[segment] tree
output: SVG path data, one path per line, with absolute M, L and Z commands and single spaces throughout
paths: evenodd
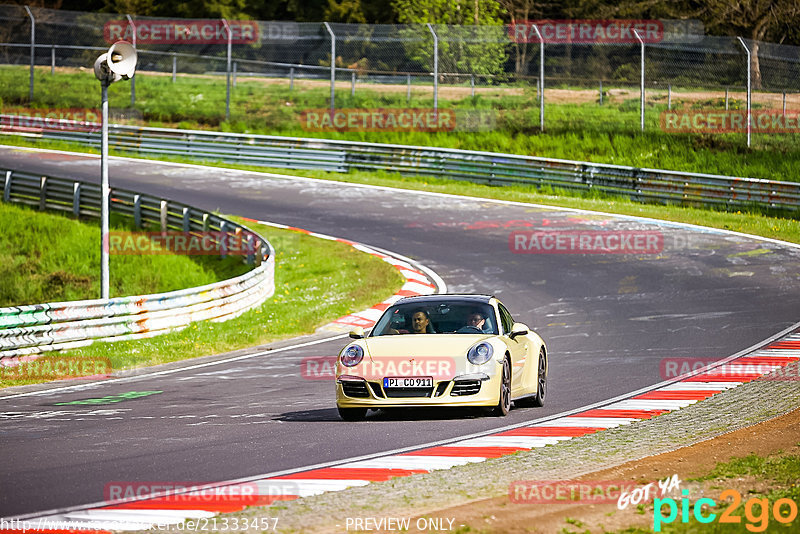
M 437 25 L 435 30 L 439 39 L 439 54 L 445 71 L 483 75 L 495 75 L 501 73 L 506 59 L 506 44 L 505 29 L 502 22 L 500 6 L 496 0 L 393 0 L 392 4 L 397 16 L 398 22 L 411 25 L 420 25 L 405 30 L 406 39 L 404 43 L 408 56 L 427 69 L 433 64 L 433 48 L 429 31 L 423 24 L 430 23 Z
M 762 76 L 759 58 L 760 42 L 768 39 L 781 40 L 788 32 L 796 29 L 800 20 L 800 4 L 795 0 L 705 0 L 707 12 L 706 23 L 708 30 L 746 37 L 751 40 L 751 67 L 753 87 L 759 90 L 762 86 Z

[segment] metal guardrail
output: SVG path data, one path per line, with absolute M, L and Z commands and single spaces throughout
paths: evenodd
M 624 196 L 639 202 L 666 203 L 732 209 L 754 207 L 794 210 L 800 209 L 800 183 L 672 171 L 466 150 L 318 139 L 110 125 L 109 132 L 111 148 L 119 152 L 163 156 L 175 156 L 288 169 L 315 169 L 339 172 L 355 170 L 397 172 L 406 174 L 429 175 L 499 186 L 522 185 L 584 191 L 597 191 L 607 194 Z M 48 139 L 77 142 L 99 147 L 100 134 L 86 131 L 68 131 L 70 121 L 35 121 L 24 127 L 20 127 L 20 117 L 0 114 L 0 133 L 18 133 Z
M 274 252 L 269 242 L 261 236 L 232 221 L 184 204 L 112 187 L 110 211 L 132 217 L 138 227 L 147 224 L 155 225 L 162 232 L 176 230 L 193 235 L 206 235 L 211 232 L 250 240 L 254 254 L 246 259 L 258 266 L 243 275 L 213 284 L 160 294 L 0 308 L 0 361 L 29 354 L 86 346 L 97 340 L 110 341 L 144 338 L 166 333 L 201 320 L 224 321 L 262 303 L 274 293 Z M 9 170 L 0 170 L 3 189 L 3 201 L 70 213 L 76 216 L 100 217 L 100 185 Z

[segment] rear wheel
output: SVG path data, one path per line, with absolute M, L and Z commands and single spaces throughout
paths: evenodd
M 350 422 L 363 420 L 365 418 L 368 408 L 347 408 L 337 407 L 339 415 L 344 421 L 350 421 Z
M 497 406 L 494 407 L 492 411 L 492 415 L 500 417 L 505 416 L 509 413 L 511 406 L 511 367 L 508 358 L 505 358 L 503 362 L 502 377 L 499 393 L 499 400 Z

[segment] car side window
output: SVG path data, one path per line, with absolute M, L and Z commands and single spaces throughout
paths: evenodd
M 513 325 L 514 321 L 509 311 L 501 304 L 498 306 L 504 334 L 509 334 L 512 330 Z

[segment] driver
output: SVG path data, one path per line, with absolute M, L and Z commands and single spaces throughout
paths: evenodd
M 413 312 L 411 319 L 411 333 L 419 334 L 422 333 L 428 333 L 430 322 L 430 318 L 428 314 L 424 309 L 418 309 Z
M 469 313 L 467 320 L 466 326 L 471 326 L 479 329 L 483 331 L 485 324 L 485 315 L 481 311 L 475 310 Z

